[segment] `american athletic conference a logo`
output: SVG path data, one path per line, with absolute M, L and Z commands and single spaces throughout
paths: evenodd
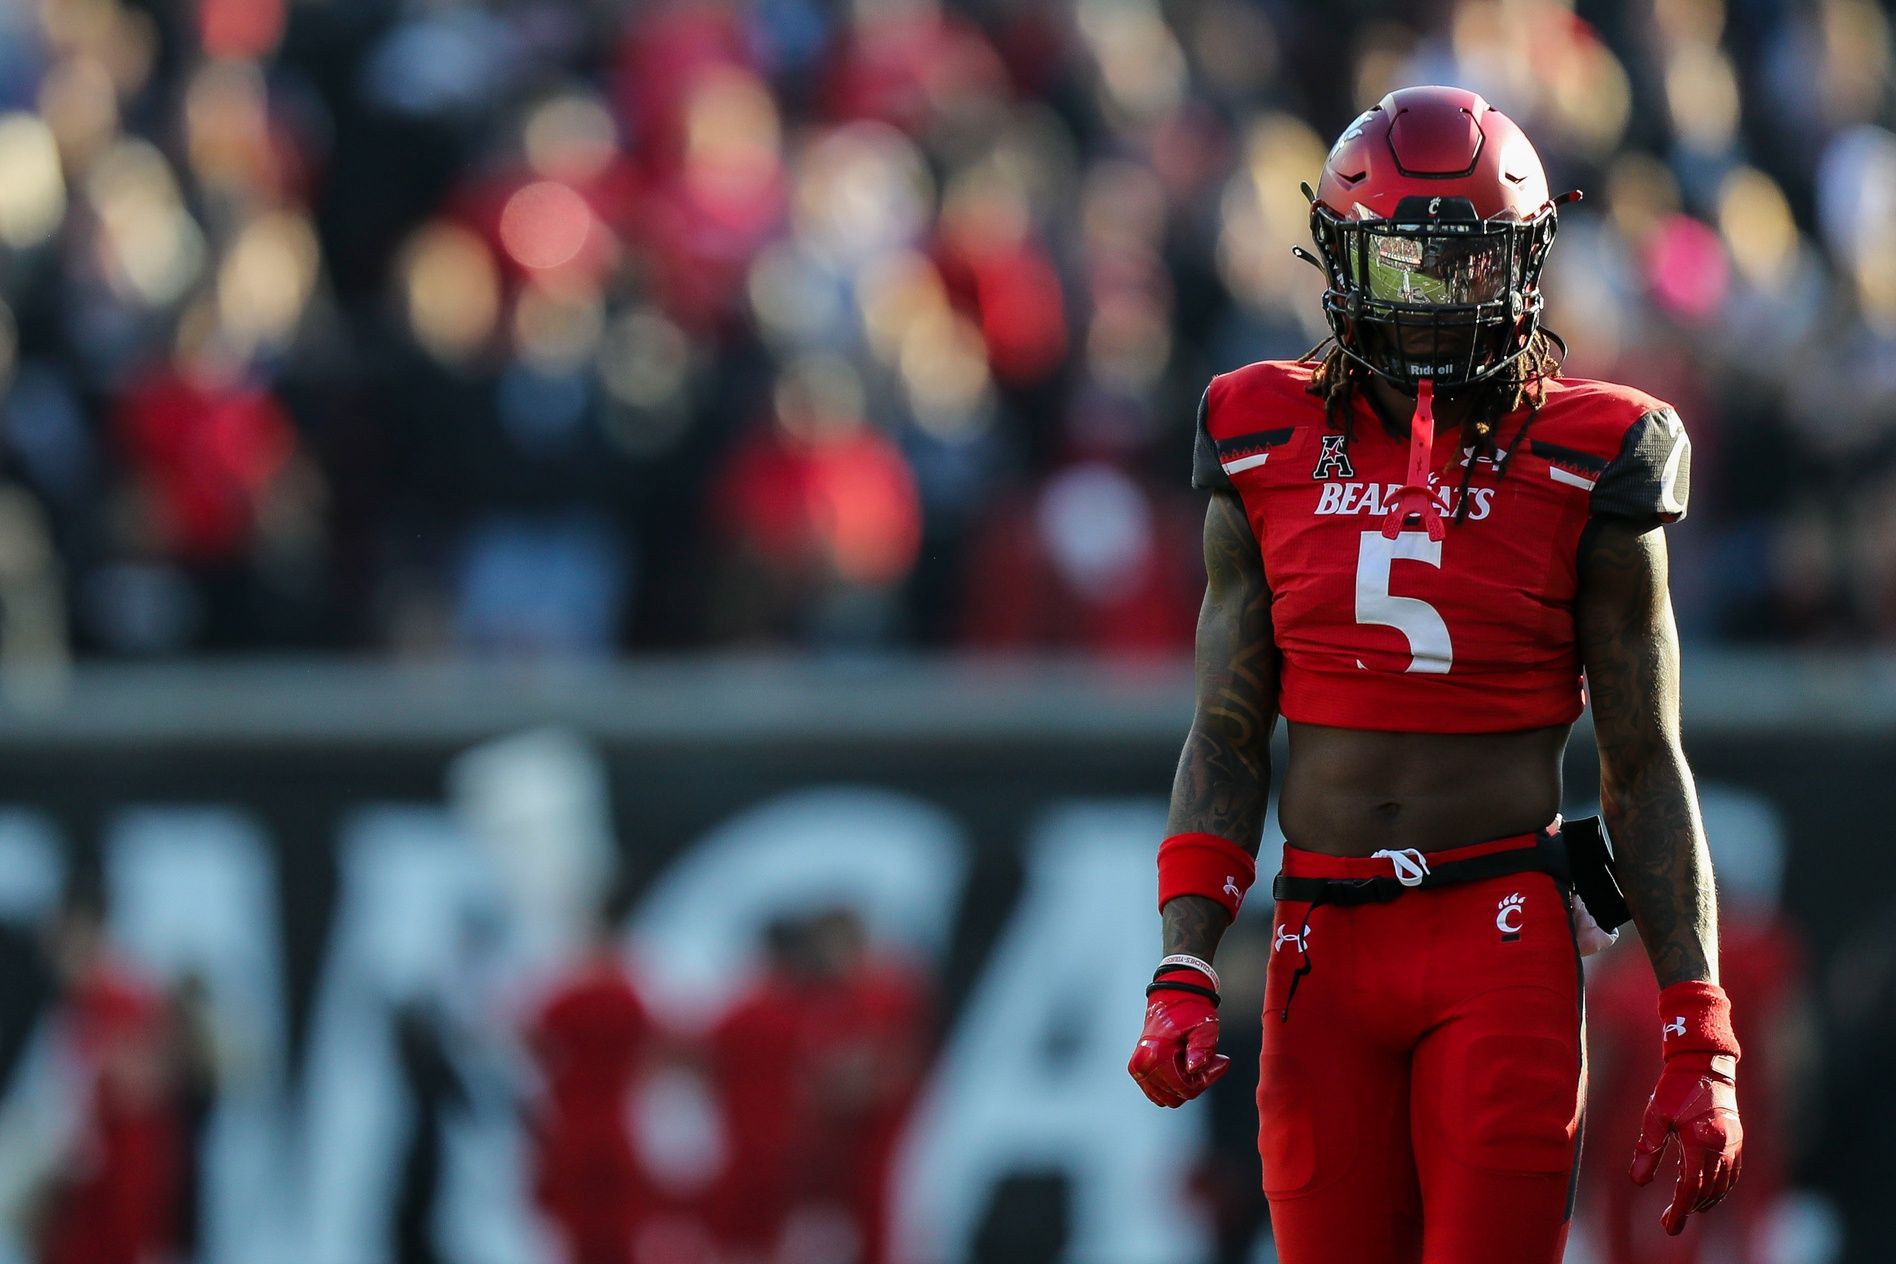
M 1315 481 L 1329 478 L 1353 479 L 1355 472 L 1345 449 L 1346 436 L 1341 434 L 1326 434 L 1320 436 L 1321 446 L 1318 460 L 1312 476 Z

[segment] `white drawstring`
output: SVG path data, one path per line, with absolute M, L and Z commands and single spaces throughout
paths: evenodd
M 1398 881 L 1405 887 L 1418 887 L 1429 872 L 1429 866 L 1421 851 L 1412 848 L 1397 850 L 1379 850 L 1371 854 L 1371 859 L 1388 859 L 1391 863 Z

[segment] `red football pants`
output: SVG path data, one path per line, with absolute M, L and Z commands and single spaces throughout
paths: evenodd
M 1577 1171 L 1585 1077 L 1581 972 L 1565 892 L 1545 873 L 1526 873 L 1404 893 L 1393 902 L 1350 907 L 1285 901 L 1278 906 L 1267 985 L 1258 1099 L 1263 1183 L 1281 1264 L 1556 1264 L 1564 1251 Z M 1343 879 L 1393 875 L 1390 860 L 1332 858 L 1286 846 L 1283 867 L 1288 875 Z M 1431 864 L 1534 843 L 1530 835 L 1426 854 Z

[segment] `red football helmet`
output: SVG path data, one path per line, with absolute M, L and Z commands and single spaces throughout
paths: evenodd
M 1327 156 L 1312 205 L 1312 230 L 1329 282 L 1323 306 L 1339 348 L 1354 361 L 1407 389 L 1425 377 L 1444 390 L 1477 383 L 1493 375 L 1524 352 L 1539 322 L 1542 304 L 1537 282 L 1556 228 L 1556 211 L 1538 155 L 1518 126 L 1475 93 L 1454 87 L 1426 86 L 1395 90 L 1353 122 Z

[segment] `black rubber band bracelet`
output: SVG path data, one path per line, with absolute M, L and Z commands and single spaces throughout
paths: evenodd
M 1219 993 L 1207 987 L 1164 979 L 1159 979 L 1147 986 L 1144 993 L 1149 997 L 1154 991 L 1167 990 L 1179 991 L 1201 996 L 1209 1000 L 1217 1008 L 1222 1000 Z

